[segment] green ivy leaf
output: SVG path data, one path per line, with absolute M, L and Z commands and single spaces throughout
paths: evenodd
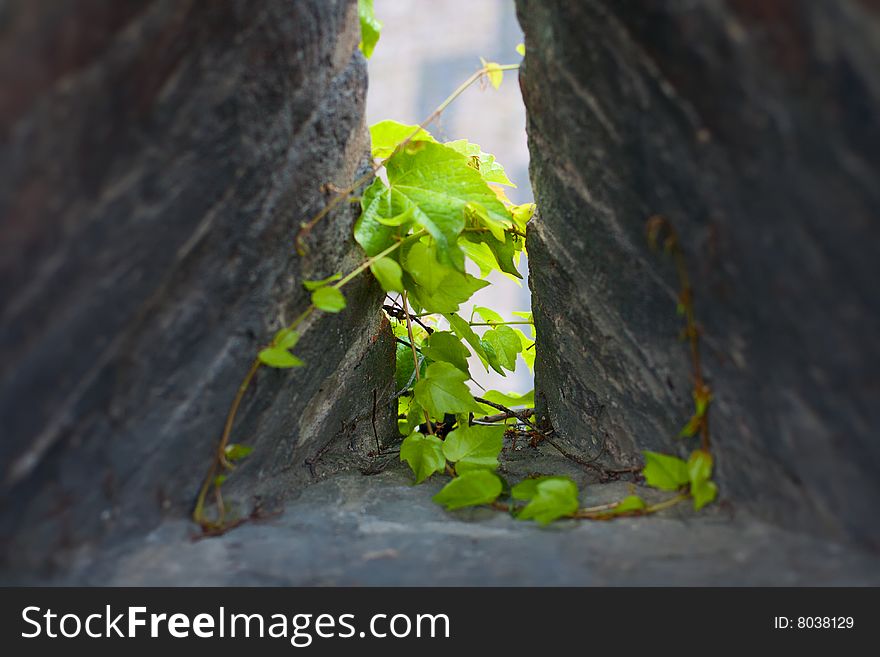
M 404 267 L 416 283 L 428 294 L 434 293 L 449 274 L 458 272 L 451 267 L 440 264 L 437 258 L 436 244 L 432 241 L 429 245 L 420 241 L 415 243 L 406 251 L 403 261 Z
M 415 400 L 435 418 L 443 418 L 446 413 L 456 414 L 482 411 L 465 384 L 468 375 L 449 363 L 443 362 L 436 362 L 427 367 L 424 377 L 415 386 Z
M 238 444 L 230 444 L 225 447 L 225 456 L 228 461 L 234 463 L 240 461 L 249 455 L 253 450 L 253 448 L 249 446 Z
M 689 480 L 692 485 L 704 481 L 708 481 L 711 477 L 713 466 L 713 458 L 709 452 L 702 450 L 695 450 L 690 456 L 687 464 L 687 468 Z
M 488 354 L 492 354 L 489 358 L 489 362 L 492 367 L 503 374 L 499 368 L 504 368 L 514 372 L 516 365 L 516 358 L 522 349 L 522 345 L 519 338 L 509 326 L 499 326 L 484 333 L 482 343 Z
M 687 468 L 690 485 L 690 491 L 694 501 L 695 510 L 699 510 L 704 506 L 714 500 L 717 494 L 717 486 L 710 480 L 713 467 L 713 458 L 709 452 L 702 450 L 695 450 L 691 455 L 687 463 Z
M 283 328 L 277 332 L 272 341 L 273 346 L 280 349 L 287 350 L 292 349 L 297 343 L 300 337 L 297 332 L 288 328 Z
M 691 493 L 694 503 L 694 508 L 698 511 L 706 505 L 713 501 L 717 495 L 717 486 L 711 481 L 704 481 L 699 484 L 691 487 Z
M 512 328 L 520 340 L 521 346 L 522 348 L 520 354 L 530 372 L 534 372 L 534 364 L 536 356 L 535 340 L 528 338 L 520 329 Z
M 394 260 L 388 257 L 384 257 L 370 264 L 370 270 L 386 292 L 402 292 L 404 288 L 402 280 L 402 270 L 399 264 Z
M 498 466 L 498 456 L 502 448 L 505 426 L 469 426 L 466 422 L 448 434 L 443 444 L 443 452 L 447 460 L 455 463 L 456 471 L 460 474 L 467 471 L 481 469 L 495 470 Z
M 412 353 L 411 347 L 397 342 L 396 345 L 396 360 L 395 379 L 396 389 L 400 390 L 414 379 L 413 372 L 415 368 L 415 364 Z M 424 372 L 426 365 L 423 361 L 420 374 Z
M 379 39 L 382 27 L 382 23 L 376 19 L 373 4 L 373 0 L 358 0 L 358 10 L 361 32 L 361 39 L 358 47 L 366 58 L 370 58 Z
M 480 268 L 480 277 L 485 278 L 494 270 L 498 269 L 497 261 L 492 251 L 485 242 L 474 242 L 468 239 L 459 239 L 458 244 L 468 258 Z
M 529 481 L 522 482 L 513 488 L 511 492 L 517 499 L 523 499 L 524 495 L 529 494 L 530 501 L 518 514 L 518 518 L 524 520 L 532 519 L 542 524 L 547 524 L 559 518 L 571 515 L 579 508 L 577 485 L 569 479 L 564 477 L 548 477 L 537 480 L 530 480 L 535 482 L 517 490 L 519 486 Z
M 372 145 L 372 157 L 380 159 L 384 159 L 390 156 L 400 144 L 409 139 L 409 143 L 420 141 L 436 142 L 433 136 L 426 130 L 416 125 L 405 124 L 390 120 L 385 120 L 375 124 L 369 128 Z
M 527 203 L 509 207 L 514 224 L 520 232 L 525 233 L 527 229 L 527 224 L 534 214 L 536 209 L 536 204 L 532 203 Z
M 318 280 L 304 280 L 302 284 L 305 289 L 309 291 L 313 291 L 325 286 L 342 278 L 341 273 L 336 273 L 324 279 Z
M 510 408 L 523 407 L 533 407 L 535 403 L 534 389 L 520 395 L 514 392 L 503 393 L 497 390 L 490 390 L 479 395 L 484 399 Z
M 499 63 L 493 62 L 488 62 L 481 57 L 481 61 L 484 67 L 487 69 L 486 74 L 493 87 L 497 90 L 500 86 L 503 80 L 503 71 Z
M 506 174 L 503 166 L 497 162 L 494 155 L 482 151 L 479 145 L 470 142 L 464 139 L 446 142 L 445 145 L 470 158 L 470 165 L 481 173 L 484 180 L 488 183 L 503 185 L 516 188 L 516 185 L 510 181 Z
M 642 510 L 646 508 L 646 503 L 638 496 L 634 495 L 630 495 L 619 502 L 615 508 L 611 510 L 611 513 L 615 515 L 620 515 Z
M 537 493 L 537 488 L 538 484 L 549 479 L 553 479 L 555 477 L 542 476 L 544 477 L 535 477 L 526 479 L 513 486 L 511 490 L 511 497 L 518 500 L 531 500 Z
M 465 226 L 464 207 L 470 203 L 482 206 L 491 218 L 501 222 L 510 221 L 510 215 L 477 171 L 468 166 L 468 158 L 452 149 L 438 143 L 419 141 L 396 153 L 389 159 L 386 168 L 389 186 L 373 183 L 362 198 L 363 213 L 356 226 L 356 237 L 366 250 L 365 242 L 375 249 L 385 239 L 393 239 L 388 231 L 392 229 L 379 223 L 376 217 L 394 217 L 411 209 L 414 223 L 428 232 L 436 240 L 439 263 L 463 268 L 460 249 L 457 245 L 457 238 Z
M 454 333 L 460 338 L 465 341 L 474 349 L 474 353 L 478 356 L 485 365 L 488 363 L 488 357 L 480 341 L 479 337 L 470 326 L 468 322 L 455 313 L 444 313 L 443 316 L 449 323 Z
M 461 474 L 452 480 L 439 492 L 432 498 L 435 502 L 444 506 L 450 510 L 490 503 L 496 500 L 501 493 L 503 488 L 502 480 L 490 470 L 472 470 Z
M 356 240 L 364 250 L 368 256 L 376 256 L 393 244 L 396 237 L 402 237 L 408 229 L 408 223 L 412 218 L 412 212 L 402 207 L 398 213 L 392 205 L 388 188 L 380 177 L 376 177 L 373 182 L 363 193 L 360 201 L 362 212 L 355 224 L 354 235 Z M 407 221 L 397 224 L 395 218 L 402 214 Z
M 270 347 L 260 351 L 258 355 L 259 360 L 267 366 L 280 369 L 284 369 L 303 366 L 304 362 L 286 350 L 275 347 Z
M 423 344 L 421 350 L 426 357 L 434 361 L 449 362 L 463 372 L 470 376 L 467 359 L 471 354 L 454 333 L 443 331 L 434 331 Z
M 469 203 L 464 207 L 465 216 L 469 223 L 475 224 L 479 227 L 486 228 L 496 241 L 501 243 L 505 242 L 506 230 L 512 226 L 512 221 L 508 218 L 504 221 L 500 221 L 488 214 L 485 209 L 480 204 Z
M 333 313 L 337 313 L 343 310 L 346 306 L 346 301 L 344 296 L 339 289 L 332 287 L 323 287 L 313 291 L 311 299 L 315 307 L 323 311 Z
M 433 313 L 447 313 L 456 312 L 462 303 L 466 302 L 475 292 L 489 285 L 488 281 L 479 279 L 469 274 L 463 274 L 457 271 L 450 269 L 435 290 L 431 292 L 416 283 L 413 287 L 407 286 L 410 292 L 411 299 L 427 311 Z
M 653 487 L 664 490 L 677 490 L 689 483 L 688 466 L 682 459 L 668 455 L 647 451 L 643 451 L 646 463 L 643 473 L 647 484 Z
M 500 242 L 488 233 L 469 232 L 464 234 L 459 243 L 466 253 L 474 259 L 472 254 L 476 254 L 479 259 L 483 262 L 483 266 L 487 265 L 517 279 L 523 279 L 519 272 L 514 262 L 514 258 L 522 248 L 522 239 L 506 232 L 504 242 Z M 491 253 L 494 264 L 489 263 L 485 260 L 484 247 Z M 477 245 L 469 248 L 468 243 Z
M 493 322 L 498 323 L 504 323 L 505 321 L 501 315 L 494 311 L 488 308 L 480 306 L 475 306 L 473 311 L 481 317 L 484 322 L 491 323 Z
M 425 421 L 424 411 L 412 397 L 406 396 L 400 396 L 398 407 L 399 414 L 403 415 L 404 419 L 398 418 L 398 427 L 402 435 L 407 436 L 413 432 L 418 430 L 419 426 Z
M 408 463 L 416 478 L 416 483 L 420 483 L 436 472 L 442 472 L 445 468 L 446 462 L 442 450 L 443 443 L 434 435 L 423 435 L 418 432 L 413 432 L 401 443 L 400 454 L 400 460 Z

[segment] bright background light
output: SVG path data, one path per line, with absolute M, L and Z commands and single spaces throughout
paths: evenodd
M 410 124 L 419 124 L 463 81 L 481 66 L 480 57 L 503 64 L 517 63 L 522 59 L 514 48 L 523 41 L 512 0 L 375 0 L 376 15 L 384 24 L 379 42 L 369 62 L 370 81 L 367 102 L 367 118 L 369 125 L 388 118 Z M 499 90 L 474 85 L 458 98 L 429 129 L 439 140 L 467 139 L 480 145 L 484 151 L 494 154 L 518 189 L 507 189 L 508 197 L 515 203 L 532 202 L 532 193 L 528 178 L 528 153 L 525 129 L 525 113 L 516 72 L 507 72 Z M 470 302 L 462 307 L 461 316 L 469 318 L 473 304 L 489 307 L 511 320 L 518 320 L 510 312 L 530 310 L 530 297 L 527 280 L 527 263 L 524 257 L 519 268 L 524 277 L 521 288 L 508 278 L 494 272 L 488 279 L 494 284 L 476 293 Z M 532 377 L 520 356 L 516 371 L 504 378 L 493 371 L 487 373 L 476 358 L 472 359 L 470 370 L 476 382 L 487 389 L 524 392 L 533 388 Z M 528 336 L 532 335 L 530 327 L 520 326 Z

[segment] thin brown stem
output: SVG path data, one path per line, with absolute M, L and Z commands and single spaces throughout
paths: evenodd
M 412 323 L 409 311 L 407 293 L 405 289 L 402 295 L 402 300 L 403 310 L 406 321 L 407 332 L 414 361 L 415 375 L 416 381 L 420 381 L 420 367 L 417 350 L 414 339 L 412 328 Z M 429 414 L 427 410 L 423 409 L 427 427 L 429 434 L 433 435 L 434 433 Z
M 259 359 L 255 359 L 241 383 L 230 407 L 217 449 L 199 493 L 193 515 L 194 521 L 204 527 L 209 524 L 204 517 L 204 505 L 208 493 L 214 484 L 221 467 L 225 460 L 225 453 L 239 407 L 251 383 L 262 364 Z M 222 514 L 219 523 L 222 524 Z M 218 511 L 222 513 L 222 508 Z
M 661 231 L 666 231 L 665 247 L 672 255 L 679 284 L 679 303 L 685 318 L 684 334 L 689 344 L 695 398 L 708 399 L 711 393 L 703 374 L 699 339 L 700 331 L 696 318 L 693 300 L 693 291 L 684 254 L 678 234 L 671 222 L 663 216 L 655 215 L 648 220 L 647 227 L 649 241 L 654 245 Z M 709 417 L 707 412 L 703 412 L 698 419 L 698 431 L 700 435 L 702 449 L 708 453 L 710 446 Z

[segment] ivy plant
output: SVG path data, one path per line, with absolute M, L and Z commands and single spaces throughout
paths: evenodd
M 648 485 L 675 495 L 651 506 L 636 494 L 600 507 L 580 508 L 578 486 L 568 477 L 546 476 L 522 480 L 510 488 L 498 473 L 506 433 L 525 427 L 536 443 L 550 438 L 534 424 L 534 391 L 517 393 L 489 390 L 476 397 L 469 386 L 472 365 L 505 376 L 516 369 L 521 358 L 530 370 L 535 360 L 536 338 L 531 311 L 515 312 L 508 318 L 488 307 L 476 306 L 467 318 L 462 309 L 475 293 L 489 285 L 488 276 L 494 271 L 511 278 L 521 278 L 517 266 L 526 249 L 526 234 L 535 210 L 534 203 L 514 204 L 504 190 L 515 186 L 495 156 L 468 140 L 440 141 L 426 127 L 469 85 L 482 79 L 497 89 L 505 72 L 519 67 L 483 61 L 482 66 L 419 126 L 386 120 L 371 126 L 373 169 L 303 226 L 295 242 L 302 252 L 312 227 L 335 206 L 359 191 L 360 214 L 352 230 L 365 255 L 363 262 L 346 276 L 336 272 L 322 279 L 302 281 L 312 303 L 289 325 L 278 332 L 258 353 L 231 406 L 217 453 L 198 496 L 194 517 L 206 532 L 221 532 L 236 523 L 227 519 L 220 488 L 236 464 L 250 454 L 249 446 L 229 443 L 238 406 L 259 368 L 291 369 L 308 365 L 293 353 L 300 338 L 298 326 L 314 312 L 341 313 L 346 311 L 345 285 L 361 274 L 372 275 L 389 296 L 386 307 L 397 344 L 394 398 L 398 406 L 399 458 L 411 468 L 416 484 L 438 476 L 449 478 L 433 499 L 450 510 L 487 504 L 519 518 L 545 524 L 564 518 L 604 519 L 652 513 L 689 498 L 698 510 L 716 498 L 706 416 L 711 395 L 700 375 L 695 384 L 695 413 L 685 426 L 682 436 L 703 435 L 703 445 L 686 460 L 647 451 L 642 476 Z M 370 57 L 382 27 L 373 12 L 372 0 L 360 0 L 361 51 Z M 697 335 L 690 298 L 682 294 L 688 332 Z M 212 518 L 206 511 L 206 498 L 213 490 L 218 509 Z M 655 238 L 662 227 L 652 226 L 648 235 Z

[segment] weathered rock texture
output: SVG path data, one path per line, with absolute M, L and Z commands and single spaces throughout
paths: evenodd
M 722 496 L 774 520 L 819 533 L 880 545 L 880 526 L 875 522 L 880 498 L 880 312 L 878 246 L 880 242 L 880 13 L 876 2 L 834 0 L 810 2 L 733 0 L 652 2 L 612 0 L 558 1 L 518 0 L 519 17 L 526 34 L 527 55 L 521 81 L 528 112 L 533 184 L 541 213 L 529 237 L 531 277 L 540 347 L 536 369 L 542 412 L 571 444 L 594 455 L 606 444 L 606 458 L 635 463 L 642 448 L 683 453 L 691 446 L 674 438 L 692 410 L 687 349 L 675 340 L 683 324 L 675 312 L 677 283 L 670 259 L 650 251 L 645 238 L 645 220 L 657 213 L 667 216 L 681 235 L 695 287 L 697 314 L 704 330 L 705 368 L 716 396 L 710 414 Z
M 63 3 L 23 0 L 5 4 L 0 12 L 0 318 L 0 405 L 3 463 L 0 514 L 5 569 L 41 569 L 64 562 L 64 553 L 147 531 L 165 516 L 184 518 L 189 513 L 237 387 L 260 345 L 309 303 L 300 281 L 352 268 L 360 255 L 350 236 L 354 216 L 346 208 L 327 219 L 310 235 L 311 254 L 298 258 L 291 247 L 296 228 L 323 205 L 322 183 L 349 184 L 368 152 L 363 116 L 366 79 L 355 0 L 188 2 L 173 0 Z M 297 350 L 308 366 L 291 372 L 262 371 L 243 405 L 233 440 L 254 446 L 254 452 L 228 482 L 229 495 L 247 512 L 254 496 L 273 499 L 349 462 L 374 441 L 374 429 L 392 436 L 393 418 L 384 405 L 393 376 L 393 342 L 378 308 L 381 291 L 363 279 L 346 288 L 350 306 L 341 315 L 310 320 Z

